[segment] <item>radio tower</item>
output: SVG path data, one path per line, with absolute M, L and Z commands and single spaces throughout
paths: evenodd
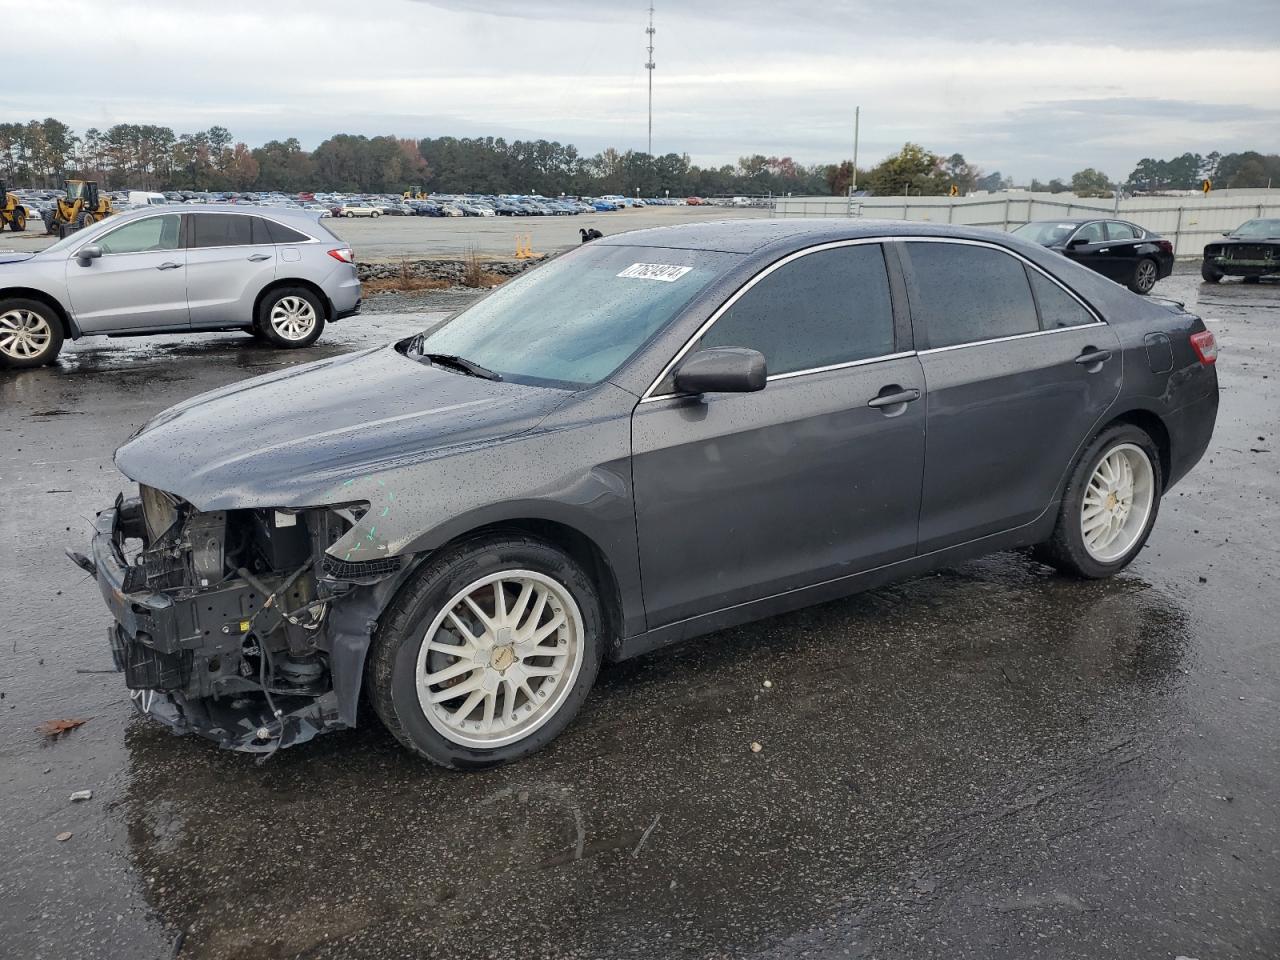
M 656 65 L 653 58 L 654 47 L 653 40 L 655 29 L 653 22 L 654 8 L 651 2 L 649 9 L 649 24 L 646 30 L 648 37 L 648 44 L 647 48 L 648 59 L 644 66 L 648 72 L 648 154 L 652 157 L 652 117 L 653 95 L 653 71 Z

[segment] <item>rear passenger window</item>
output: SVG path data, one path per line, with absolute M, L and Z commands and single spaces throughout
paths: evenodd
M 909 290 L 913 318 L 923 325 L 930 349 L 1035 332 L 1040 328 L 1037 313 L 1022 263 L 1010 255 L 988 247 L 942 242 L 910 242 L 905 244 L 911 265 L 912 284 Z
M 307 241 L 309 237 L 297 231 L 270 220 L 263 220 L 270 236 L 270 242 L 277 244 L 286 244 L 301 243 Z
M 1122 222 L 1112 221 L 1107 221 L 1106 227 L 1109 241 L 1131 240 L 1138 238 L 1138 233 L 1132 225 Z
M 197 248 L 249 245 L 253 242 L 251 222 L 255 218 L 237 214 L 198 214 L 192 214 L 193 226 L 193 236 L 190 246 Z
M 1042 329 L 1046 330 L 1077 326 L 1095 322 L 1094 317 L 1072 297 L 1055 283 L 1034 270 L 1028 270 L 1034 295 L 1039 309 Z
M 836 248 L 805 255 L 774 270 L 753 286 L 712 325 L 696 347 L 733 346 L 752 348 L 764 354 L 769 375 L 799 371 L 887 355 L 894 351 L 893 319 L 888 279 L 882 250 L 878 243 Z

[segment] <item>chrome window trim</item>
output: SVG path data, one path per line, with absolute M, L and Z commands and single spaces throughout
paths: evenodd
M 910 236 L 883 236 L 833 241 L 796 251 L 777 261 L 754 276 L 730 296 L 691 336 L 641 396 L 640 404 L 685 395 L 677 393 L 657 394 L 653 392 L 691 348 L 730 307 L 753 286 L 775 270 L 803 256 L 828 249 L 868 244 L 885 244 L 897 242 L 939 242 L 986 247 L 1013 257 L 1057 286 L 1073 299 L 1094 319 L 1093 323 L 1039 330 L 980 341 L 974 341 L 918 351 L 914 350 L 768 376 L 766 382 L 915 355 L 923 355 L 962 348 L 1107 325 L 1105 320 L 1087 303 L 1055 276 L 1018 252 L 990 241 L 956 237 Z M 1037 323 L 1040 318 L 1037 303 Z
M 667 394 L 655 395 L 653 392 L 692 347 L 720 317 L 754 286 L 776 270 L 793 261 L 813 253 L 844 247 L 871 244 L 884 244 L 887 238 L 875 237 L 832 241 L 796 251 L 771 264 L 751 278 L 726 299 L 685 343 L 654 380 L 641 396 L 640 403 L 666 398 L 683 394 Z M 769 376 L 766 380 L 792 375 L 814 372 L 819 369 L 833 369 L 845 364 L 839 364 L 826 367 Z M 889 275 L 889 266 L 886 260 L 886 280 L 891 283 Z M 866 361 L 848 361 L 849 365 Z M 885 359 L 884 356 L 865 360 Z
M 961 349 L 1005 342 L 1033 338 L 1047 335 L 1108 326 L 1105 322 L 1098 321 L 1091 323 L 1065 327 L 1058 327 L 978 341 L 974 341 L 916 351 L 919 356 L 923 356 Z

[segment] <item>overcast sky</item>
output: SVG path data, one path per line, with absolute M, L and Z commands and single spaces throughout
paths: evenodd
M 654 152 L 687 152 L 700 164 L 732 162 L 745 153 L 788 155 L 808 164 L 849 158 L 854 104 L 862 105 L 861 165 L 869 165 L 912 139 L 940 153 L 961 152 L 985 171 L 1046 179 L 1092 165 L 1123 178 L 1141 157 L 1246 149 L 1280 151 L 1280 0 L 1235 0 L 1218 10 L 1200 0 L 1163 0 L 1158 4 L 1047 0 L 987 0 L 983 2 L 818 0 L 655 0 Z M 296 135 L 309 148 L 334 132 L 557 139 L 591 154 L 604 147 L 646 148 L 646 2 L 582 0 L 0 0 L 6 51 L 0 81 L 0 120 L 58 117 L 80 130 L 125 122 L 165 124 L 181 132 L 221 124 L 249 144 Z

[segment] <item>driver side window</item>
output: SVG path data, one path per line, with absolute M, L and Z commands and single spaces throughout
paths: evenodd
M 96 242 L 105 255 L 124 254 L 141 252 L 177 250 L 180 229 L 180 215 L 170 214 L 133 221 L 109 232 Z

